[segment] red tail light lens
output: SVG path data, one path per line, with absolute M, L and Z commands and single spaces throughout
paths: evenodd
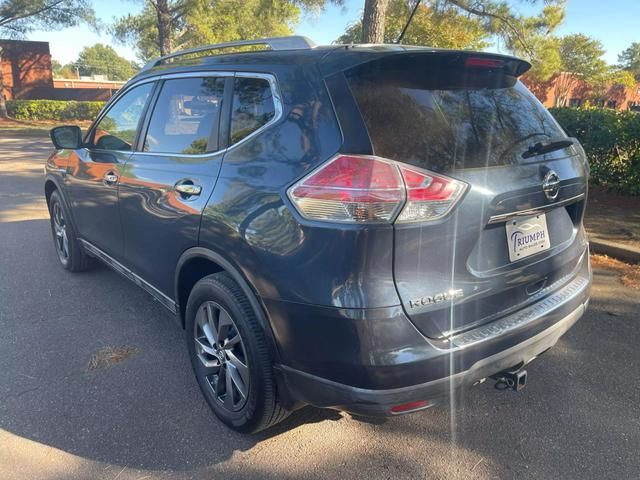
M 466 184 L 453 179 L 405 166 L 399 166 L 406 186 L 407 202 L 396 222 L 402 223 L 415 222 L 439 219 L 447 214 L 457 202 L 464 192 Z
M 464 191 L 466 185 L 461 182 L 389 160 L 373 156 L 339 155 L 316 170 L 289 189 L 288 195 L 300 213 L 308 219 L 332 222 L 361 223 L 390 223 L 397 217 L 398 222 L 420 222 L 437 219 L 447 214 L 459 199 Z
M 310 219 L 337 222 L 353 222 L 382 223 L 389 222 L 393 219 L 404 202 L 404 186 L 398 170 L 392 162 L 374 157 L 341 155 L 335 158 L 292 187 L 289 192 L 289 196 L 302 215 Z

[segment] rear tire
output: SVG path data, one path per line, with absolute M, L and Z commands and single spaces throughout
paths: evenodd
M 51 194 L 48 205 L 49 209 L 52 234 L 55 248 L 61 265 L 67 270 L 71 272 L 77 272 L 84 271 L 90 268 L 95 264 L 95 260 L 87 255 L 82 249 L 71 224 L 68 220 L 70 218 L 68 212 L 57 190 Z
M 286 418 L 290 412 L 282 408 L 278 402 L 276 384 L 273 372 L 273 363 L 264 332 L 245 294 L 229 274 L 222 272 L 202 278 L 192 289 L 186 306 L 186 338 L 193 369 L 200 388 L 208 404 L 219 419 L 233 430 L 244 433 L 255 433 L 270 427 Z

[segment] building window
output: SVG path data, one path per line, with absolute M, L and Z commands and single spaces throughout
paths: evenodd
M 571 98 L 569 102 L 569 106 L 572 107 L 580 107 L 582 103 L 582 100 L 579 98 Z
M 617 104 L 618 103 L 614 100 L 608 100 L 606 103 L 606 107 L 611 109 L 615 109 Z

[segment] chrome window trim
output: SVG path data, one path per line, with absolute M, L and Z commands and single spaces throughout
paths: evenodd
M 512 218 L 522 216 L 531 216 L 539 214 L 552 209 L 568 205 L 579 201 L 586 197 L 584 193 L 556 202 L 538 207 L 491 216 L 488 223 L 492 224 L 504 222 Z
M 191 72 L 162 74 L 142 79 L 128 86 L 114 98 L 113 103 L 117 102 L 118 98 L 126 94 L 129 90 L 146 83 L 172 79 L 202 77 L 222 77 L 245 78 L 257 78 L 267 80 L 270 86 L 274 105 L 274 117 L 262 126 L 236 143 L 215 151 L 198 154 L 168 153 L 166 152 L 147 152 L 135 150 L 127 150 L 118 152 L 129 152 L 133 155 L 150 156 L 188 158 L 204 158 L 224 154 L 242 144 L 268 128 L 277 122 L 282 118 L 284 109 L 281 93 L 276 79 L 273 74 L 257 72 L 205 71 L 200 71 L 198 72 Z M 97 125 L 108 110 L 100 114 L 94 125 Z

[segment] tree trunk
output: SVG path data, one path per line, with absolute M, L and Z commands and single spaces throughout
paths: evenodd
M 4 86 L 2 70 L 2 53 L 0 50 L 0 118 L 7 119 L 9 118 L 6 106 L 6 104 L 3 89 L 4 91 Z
M 172 52 L 171 29 L 172 14 L 168 0 L 157 0 L 155 4 L 157 16 L 158 40 L 158 45 L 161 57 Z
M 389 1 L 390 0 L 365 0 L 365 3 L 363 17 L 363 43 L 372 43 L 377 44 L 384 43 L 385 21 L 385 17 Z

